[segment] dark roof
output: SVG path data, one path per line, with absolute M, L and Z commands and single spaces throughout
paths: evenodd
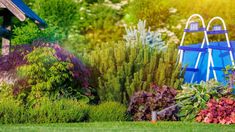
M 34 21 L 38 21 L 39 23 L 39 25 L 44 26 L 46 26 L 46 22 L 33 12 L 22 0 L 11 0 L 25 15 L 26 16 Z

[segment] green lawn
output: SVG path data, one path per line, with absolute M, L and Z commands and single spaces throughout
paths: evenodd
M 8 132 L 15 132 L 19 131 L 24 132 L 36 131 L 43 132 L 56 132 L 60 131 L 71 132 L 108 132 L 112 131 L 117 132 L 121 131 L 122 132 L 158 132 L 156 131 L 161 132 L 165 131 L 172 132 L 204 132 L 202 131 L 211 132 L 235 132 L 235 125 L 226 125 L 204 124 L 199 123 L 179 122 L 157 122 L 156 124 L 152 124 L 148 122 L 105 122 L 101 123 L 86 123 L 58 124 L 28 124 L 6 125 L 0 125 L 0 131 Z

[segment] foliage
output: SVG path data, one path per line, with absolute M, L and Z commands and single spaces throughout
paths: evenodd
M 38 14 L 41 17 L 45 19 L 49 26 L 55 27 L 57 29 L 57 33 L 63 34 L 64 33 L 67 37 L 68 32 L 70 28 L 73 24 L 75 19 L 76 13 L 78 12 L 78 8 L 77 4 L 78 3 L 73 0 L 49 0 L 51 1 L 45 0 L 39 0 L 35 1 L 32 7 Z
M 20 102 L 11 98 L 7 98 L 9 99 L 1 99 L 0 102 L 0 123 L 8 124 L 11 123 L 17 124 L 15 123 L 64 123 L 79 122 L 87 120 L 89 108 L 88 105 L 83 104 L 75 100 L 71 100 L 65 99 L 55 101 L 51 101 L 45 98 L 43 99 L 37 107 L 32 108 L 32 107 L 28 108 L 19 103 Z
M 0 123 L 3 124 L 16 123 L 20 123 L 24 122 L 24 113 L 23 115 L 24 111 L 23 105 L 22 107 L 19 102 L 20 101 L 17 101 L 12 98 L 6 98 L 1 97 L 0 100 Z
M 194 119 L 200 110 L 205 108 L 206 107 L 206 103 L 212 98 L 220 98 L 230 93 L 230 89 L 227 88 L 221 85 L 217 82 L 215 80 L 211 80 L 207 82 L 202 82 L 199 84 L 186 84 L 181 87 L 183 88 L 182 92 L 177 95 L 176 100 L 177 98 L 177 103 L 180 104 L 181 108 L 180 110 L 179 117 L 183 120 L 189 121 Z
M 39 101 L 41 97 L 59 98 L 65 97 L 66 98 L 75 98 L 80 99 L 85 98 L 87 101 L 87 95 L 91 99 L 93 98 L 92 93 L 88 87 L 88 82 L 89 72 L 83 64 L 74 56 L 66 51 L 56 44 L 49 48 L 50 45 L 45 44 L 45 45 L 36 46 L 33 51 L 26 55 L 25 59 L 27 60 L 27 64 L 22 66 L 18 67 L 17 71 L 21 77 L 15 85 L 14 91 L 18 91 L 14 95 L 20 96 L 19 97 L 32 105 Z
M 132 44 L 136 44 L 140 41 L 142 44 L 146 45 L 145 44 L 149 45 L 154 48 L 156 48 L 160 50 L 165 50 L 167 47 L 163 41 L 162 42 L 161 34 L 158 32 L 154 31 L 150 31 L 150 27 L 149 29 L 146 29 L 146 21 L 142 21 L 140 19 L 137 25 L 137 28 L 129 28 L 125 27 L 126 31 L 127 34 L 125 36 L 124 34 L 124 38 L 131 47 Z
M 111 2 L 115 4 L 116 3 L 120 3 L 122 1 L 120 0 L 110 0 Z
M 125 121 L 129 118 L 128 117 L 126 113 L 126 106 L 121 104 L 117 102 L 105 102 L 96 106 L 92 106 L 90 107 L 89 118 L 90 121 L 100 122 L 105 121 L 105 122 L 110 121 Z
M 235 90 L 232 88 L 234 88 L 235 82 L 235 70 L 234 66 L 231 66 L 230 65 L 226 66 L 226 68 L 224 70 L 225 77 L 227 81 L 228 87 L 234 90 L 233 91 L 234 94 Z
M 40 30 L 37 26 L 37 25 L 32 22 L 27 21 L 25 24 L 21 24 L 20 26 L 14 27 L 13 32 L 13 37 L 11 41 L 12 43 L 12 45 L 19 45 L 26 44 L 30 44 L 34 41 L 38 39 L 43 39 L 44 41 L 53 42 L 59 41 L 64 37 L 62 36 L 54 33 L 56 29 L 52 27 L 49 27 L 43 30 Z
M 181 74 L 181 66 L 176 63 L 176 59 L 177 53 L 175 47 L 170 46 L 165 53 L 158 52 L 157 49 L 153 49 L 147 45 L 137 44 L 133 46 L 128 46 L 124 43 L 120 42 L 121 43 L 104 43 L 100 45 L 95 47 L 92 51 L 84 54 L 83 56 L 92 67 L 92 72 L 94 79 L 92 86 L 97 88 L 101 101 L 116 101 L 124 103 L 128 102 L 129 98 L 135 91 L 144 90 L 148 90 L 151 82 L 155 82 L 159 86 L 167 85 L 173 87 L 178 88 L 183 81 L 183 74 Z
M 177 120 L 177 115 L 176 117 L 177 110 L 177 106 L 175 105 L 176 101 L 175 102 L 175 97 L 177 93 L 175 89 L 166 86 L 160 87 L 155 86 L 157 85 L 153 85 L 152 88 L 153 88 L 153 92 L 147 92 L 143 91 L 137 92 L 132 96 L 129 106 L 128 111 L 133 117 L 133 120 L 139 121 L 144 120 L 151 120 L 151 113 L 152 111 L 156 111 L 158 112 L 157 119 L 160 120 Z
M 75 100 L 64 99 L 56 101 L 51 101 L 47 99 L 44 98 L 37 107 L 31 108 L 28 109 L 28 116 L 27 121 L 28 123 L 32 122 L 37 123 L 63 123 L 67 122 L 68 123 L 75 122 L 79 122 L 87 120 L 88 116 L 89 109 L 88 105 L 83 104 Z
M 12 97 L 13 90 L 13 86 L 4 82 L 1 82 L 0 85 L 0 95 L 1 99 L 0 100 L 5 98 Z
M 227 98 L 222 98 L 218 101 L 214 100 L 216 99 L 211 99 L 207 104 L 207 108 L 203 110 L 201 110 L 196 119 L 198 122 L 213 123 L 230 124 L 235 124 L 235 100 Z
M 129 5 L 127 8 L 126 13 L 125 20 L 130 23 L 132 22 L 137 23 L 139 19 L 144 20 L 146 20 L 148 25 L 146 25 L 155 28 L 159 28 L 164 25 L 167 20 L 170 16 L 170 13 L 167 7 L 169 3 L 164 1 L 158 0 L 133 0 Z
M 90 40 L 92 42 L 102 42 L 111 41 L 115 40 L 120 39 L 122 32 L 120 25 L 116 24 L 121 20 L 121 13 L 118 11 L 107 6 L 102 4 L 95 4 L 93 5 L 83 5 L 78 14 L 77 20 L 76 21 L 74 30 L 79 33 L 86 36 L 86 38 Z
M 26 59 L 25 61 L 24 56 L 29 52 L 26 52 L 32 49 L 29 45 L 24 45 L 22 46 L 17 46 L 13 47 L 13 51 L 8 55 L 0 57 L 0 71 L 7 71 L 14 70 L 19 66 L 26 64 Z

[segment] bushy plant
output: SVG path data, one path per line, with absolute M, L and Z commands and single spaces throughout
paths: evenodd
M 37 26 L 37 25 L 32 22 L 27 21 L 25 24 L 17 25 L 19 26 L 14 27 L 13 32 L 13 37 L 11 41 L 12 45 L 19 45 L 26 44 L 30 44 L 35 40 L 39 39 L 43 39 L 45 41 L 51 42 L 55 42 L 59 41 L 63 39 L 63 36 L 61 35 L 55 34 L 56 29 L 54 27 L 50 27 L 43 29 L 45 30 L 40 30 Z
M 144 90 L 149 90 L 149 86 L 151 82 L 155 82 L 159 86 L 167 85 L 173 87 L 178 88 L 183 81 L 183 74 L 181 74 L 181 66 L 176 63 L 176 59 L 177 53 L 175 47 L 169 46 L 166 52 L 162 53 L 157 50 L 158 49 L 153 49 L 147 45 L 145 47 L 141 44 L 136 44 L 132 46 L 128 46 L 124 43 L 120 42 L 121 43 L 104 43 L 100 45 L 95 47 L 91 52 L 88 52 L 83 55 L 85 59 L 91 65 L 92 69 L 93 77 L 99 79 L 93 81 L 93 87 L 96 87 L 99 95 L 102 101 L 116 101 L 124 103 L 127 103 L 132 95 L 135 91 Z
M 19 66 L 26 64 L 26 59 L 25 61 L 24 56 L 28 54 L 32 49 L 32 47 L 28 45 L 24 45 L 20 46 L 17 46 L 13 47 L 13 51 L 9 54 L 5 56 L 0 57 L 0 70 L 1 72 L 5 71 L 9 71 L 13 70 L 13 71 Z
M 200 110 L 206 108 L 206 103 L 212 98 L 220 98 L 224 96 L 229 94 L 232 91 L 229 89 L 221 85 L 217 82 L 215 80 L 211 80 L 207 82 L 202 82 L 199 84 L 186 84 L 182 86 L 183 91 L 179 93 L 176 98 L 177 100 L 177 102 L 181 107 L 180 111 L 179 116 L 181 119 L 182 120 L 190 121 L 195 119 L 196 116 Z
M 134 120 L 138 121 L 147 120 L 151 120 L 151 112 L 153 111 L 157 111 L 157 120 L 177 120 L 177 115 L 176 117 L 177 111 L 177 105 L 175 105 L 176 101 L 175 102 L 175 97 L 177 93 L 175 89 L 166 86 L 160 87 L 155 86 L 157 85 L 153 85 L 152 88 L 153 88 L 153 92 L 147 92 L 143 91 L 137 92 L 132 96 L 131 101 L 129 105 L 128 112 L 132 115 L 133 119 Z
M 95 4 L 93 5 L 87 5 L 82 7 L 79 12 L 78 15 L 75 25 L 74 30 L 79 33 L 86 36 L 87 39 L 92 43 L 102 42 L 118 40 L 122 37 L 122 31 L 123 31 L 120 24 L 118 24 L 122 17 L 120 11 L 115 10 L 110 7 L 103 4 Z
M 79 60 L 68 54 L 60 48 L 58 47 L 54 49 L 47 47 L 40 47 L 35 49 L 30 53 L 26 56 L 27 64 L 22 66 L 18 68 L 18 72 L 22 77 L 22 78 L 27 80 L 27 83 L 30 89 L 26 89 L 24 86 L 22 90 L 20 87 L 15 87 L 19 92 L 26 91 L 30 91 L 26 97 L 31 104 L 34 104 L 42 97 L 59 98 L 63 97 L 68 98 L 74 98 L 79 99 L 85 97 L 85 90 L 88 86 L 88 81 L 86 77 L 87 72 Z
M 0 122 L 1 124 L 18 123 L 23 123 L 24 121 L 24 108 L 21 104 L 20 106 L 20 102 L 15 100 L 12 98 L 1 97 L 0 102 Z
M 29 108 L 28 110 L 28 114 L 27 121 L 29 123 L 35 122 L 33 123 L 62 123 L 81 122 L 87 120 L 88 116 L 89 109 L 88 105 L 81 103 L 75 100 L 64 99 L 55 101 L 47 100 L 49 99 L 44 98 L 40 103 L 38 106 Z
M 196 121 L 201 122 L 208 123 L 212 123 L 229 124 L 235 124 L 235 101 L 234 99 L 226 98 L 222 98 L 218 101 L 214 100 L 216 99 L 211 99 L 207 104 L 207 108 L 203 110 L 200 111 L 196 118 Z
M 15 123 L 13 124 L 20 123 L 63 123 L 80 122 L 88 120 L 88 118 L 89 106 L 78 101 L 74 100 L 65 99 L 53 101 L 48 99 L 49 98 L 43 98 L 40 102 L 36 107 L 26 107 L 19 102 L 19 101 L 15 100 L 12 98 L 8 98 L 2 99 L 1 97 L 0 104 L 0 123 L 8 124 L 11 123 Z
M 90 121 L 100 122 L 115 121 L 126 121 L 128 118 L 126 111 L 127 110 L 125 105 L 121 104 L 117 102 L 105 102 L 96 106 L 92 106 L 90 107 L 89 118 Z
M 67 36 L 68 32 L 71 28 L 73 25 L 74 21 L 76 17 L 76 13 L 78 13 L 78 2 L 76 2 L 73 0 L 49 0 L 51 1 L 45 0 L 37 0 L 33 3 L 32 7 L 37 14 L 41 17 L 45 19 L 48 25 L 49 26 L 54 27 L 57 29 L 55 33 L 64 34 Z
M 168 9 L 169 5 L 168 5 L 169 3 L 164 1 L 158 0 L 133 0 L 129 5 L 127 8 L 126 13 L 125 20 L 130 23 L 131 22 L 137 23 L 139 19 L 144 20 L 148 21 L 148 25 L 146 26 L 150 26 L 154 28 L 158 28 L 164 25 L 169 17 L 170 17 L 170 13 Z
M 161 35 L 159 32 L 155 31 L 151 31 L 149 26 L 149 29 L 146 29 L 146 21 L 139 20 L 138 25 L 137 23 L 137 28 L 129 28 L 125 27 L 126 31 L 126 33 L 128 34 L 124 35 L 124 38 L 130 46 L 134 44 L 136 44 L 140 41 L 143 45 L 149 45 L 154 48 L 157 48 L 159 50 L 166 50 L 167 46 L 165 44 L 162 40 Z

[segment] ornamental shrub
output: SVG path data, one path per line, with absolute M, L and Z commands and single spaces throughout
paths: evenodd
M 170 13 L 168 9 L 170 2 L 163 1 L 159 0 L 133 0 L 129 5 L 126 10 L 126 14 L 125 19 L 127 22 L 132 23 L 130 22 L 137 23 L 139 19 L 144 20 L 146 20 L 148 23 L 147 27 L 148 26 L 155 28 L 157 27 L 158 28 L 165 25 L 165 24 L 170 17 L 171 14 Z
M 40 30 L 38 26 L 34 23 L 29 21 L 25 22 L 27 23 L 21 24 L 13 28 L 13 38 L 11 40 L 12 45 L 19 45 L 26 44 L 30 44 L 34 41 L 36 40 L 43 39 L 44 41 L 51 42 L 55 42 L 60 41 L 62 40 L 64 36 L 62 35 L 55 34 L 56 28 L 52 27 L 45 28 L 44 30 Z
M 36 13 L 46 21 L 49 27 L 54 27 L 56 28 L 56 32 L 54 33 L 65 34 L 67 37 L 68 32 L 71 28 L 72 27 L 76 17 L 76 13 L 78 13 L 79 9 L 78 2 L 76 2 L 73 0 L 49 0 L 51 1 L 45 0 L 37 0 L 33 2 L 32 8 Z
M 133 120 L 138 121 L 147 120 L 151 120 L 151 113 L 152 111 L 156 111 L 158 112 L 157 116 L 157 120 L 177 120 L 177 115 L 176 117 L 177 112 L 177 108 L 176 104 L 175 97 L 177 93 L 175 89 L 166 86 L 160 87 L 155 86 L 157 85 L 153 85 L 152 88 L 153 88 L 153 92 L 140 91 L 135 93 L 132 97 L 129 106 L 128 111 L 132 116 Z
M 63 123 L 82 122 L 88 120 L 88 118 L 89 106 L 85 104 L 75 100 L 67 99 L 58 100 L 54 101 L 50 100 L 47 98 L 43 98 L 37 106 L 38 107 L 24 107 L 19 101 L 15 100 L 12 98 L 6 98 L 2 99 L 1 97 L 0 102 L 0 122 L 1 124 L 22 123 Z
M 215 99 L 211 99 L 207 104 L 207 108 L 203 110 L 200 111 L 196 118 L 197 123 L 198 122 L 211 123 L 230 124 L 235 124 L 235 101 L 234 99 L 226 98 L 221 98 L 220 100 L 216 101 Z
M 206 108 L 206 103 L 212 98 L 217 98 L 217 99 L 230 94 L 231 92 L 231 90 L 221 85 L 217 82 L 215 80 L 211 80 L 207 82 L 202 82 L 199 84 L 186 84 L 182 86 L 183 91 L 179 93 L 176 98 L 177 99 L 177 103 L 181 106 L 179 114 L 180 119 L 186 121 L 190 121 L 194 120 L 199 111 Z
M 88 116 L 89 109 L 88 105 L 81 103 L 78 101 L 69 99 L 65 99 L 53 101 L 49 100 L 46 98 L 44 98 L 37 107 L 32 107 L 28 109 L 27 114 L 28 112 L 27 123 L 33 123 L 31 122 L 38 123 L 64 123 L 81 122 L 87 120 Z
M 21 104 L 20 106 L 20 102 L 13 99 L 14 98 L 9 98 L 1 97 L 0 102 L 0 124 L 18 123 L 23 123 L 24 121 L 25 116 L 24 113 L 24 108 Z
M 134 92 L 142 90 L 148 91 L 150 87 L 150 82 L 155 82 L 159 86 L 167 85 L 172 87 L 177 88 L 182 84 L 183 80 L 183 75 L 181 72 L 181 66 L 176 63 L 177 49 L 173 46 L 169 46 L 166 52 L 160 52 L 156 49 L 151 48 L 147 45 L 138 44 L 131 46 L 129 46 L 122 42 L 117 43 L 105 43 L 95 46 L 91 52 L 86 52 L 83 56 L 88 63 L 91 67 L 94 79 L 92 85 L 97 88 L 98 94 L 100 97 L 101 101 L 117 101 L 123 103 L 127 103 Z
M 96 106 L 92 106 L 90 107 L 89 116 L 89 121 L 97 122 L 118 121 L 124 121 L 128 120 L 128 117 L 126 111 L 127 110 L 125 105 L 123 105 L 117 102 L 105 102 Z
M 36 103 L 43 97 L 48 97 L 53 99 L 60 98 L 77 98 L 75 99 L 88 98 L 85 96 L 88 85 L 88 81 L 86 77 L 88 73 L 84 66 L 73 56 L 69 54 L 56 45 L 54 48 L 46 47 L 40 47 L 35 49 L 30 53 L 26 55 L 27 64 L 22 66 L 18 67 L 17 71 L 23 80 L 27 80 L 25 84 L 28 84 L 29 88 L 25 87 L 20 87 L 19 83 L 16 84 L 15 91 L 19 91 L 18 94 L 19 94 L 23 91 L 25 97 L 22 98 L 27 99 L 31 105 Z

